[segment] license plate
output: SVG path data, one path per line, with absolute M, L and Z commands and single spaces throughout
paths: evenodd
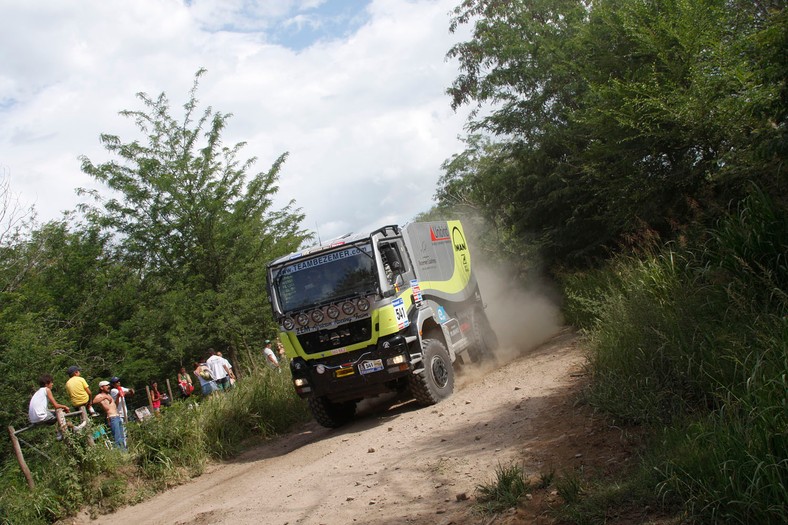
M 377 359 L 373 360 L 367 360 L 360 363 L 359 368 L 359 372 L 361 375 L 383 370 L 383 363 L 381 359 Z

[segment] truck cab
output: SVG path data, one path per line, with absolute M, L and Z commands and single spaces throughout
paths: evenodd
M 270 262 L 267 267 L 268 293 L 274 315 L 280 327 L 280 337 L 289 358 L 294 387 L 299 396 L 306 398 L 317 421 L 327 427 L 337 427 L 352 419 L 358 401 L 390 391 L 409 391 L 423 406 L 437 403 L 453 392 L 455 362 L 470 362 L 491 356 L 497 342 L 486 318 L 478 286 L 472 271 L 470 254 L 460 221 L 413 223 L 404 227 L 388 225 L 366 234 L 351 234 Z

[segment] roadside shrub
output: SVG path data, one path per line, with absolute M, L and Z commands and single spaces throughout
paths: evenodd
M 284 370 L 280 373 L 270 369 L 264 368 L 236 383 L 235 387 L 223 393 L 215 394 L 200 405 L 200 427 L 205 439 L 207 453 L 218 458 L 228 457 L 238 452 L 245 441 L 252 438 L 261 439 L 268 438 L 286 430 L 295 423 L 308 420 L 310 416 L 306 403 L 295 394 L 288 372 Z
M 703 238 L 685 247 L 667 247 L 654 253 L 619 257 L 604 269 L 566 278 L 567 317 L 581 323 L 590 341 L 589 367 L 593 380 L 587 396 L 592 404 L 625 421 L 652 425 L 659 436 L 657 454 L 649 460 L 658 474 L 654 489 L 664 501 L 681 502 L 689 516 L 697 522 L 754 523 L 786 523 L 788 494 L 788 412 L 786 405 L 788 358 L 788 212 L 756 190 L 739 208 Z
M 11 459 L 3 465 L 0 483 L 4 490 L 0 494 L 0 515 L 3 523 L 24 524 L 51 523 L 74 514 L 84 507 L 91 505 L 113 508 L 125 502 L 126 483 L 114 483 L 117 475 L 129 461 L 122 453 L 98 446 L 88 447 L 86 436 L 93 431 L 92 423 L 80 433 L 65 432 L 62 441 L 55 441 L 53 427 L 35 428 L 21 435 L 26 443 L 23 448 L 24 454 L 35 483 L 35 488 L 31 491 L 24 480 L 15 461 Z
M 178 401 L 152 418 L 128 426 L 130 449 L 143 476 L 161 488 L 201 474 L 208 459 L 206 444 L 200 421 L 202 416 L 196 403 L 189 401 Z

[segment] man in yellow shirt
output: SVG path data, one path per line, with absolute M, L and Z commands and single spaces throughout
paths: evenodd
M 79 409 L 82 405 L 86 407 L 92 415 L 93 413 L 91 392 L 87 383 L 81 376 L 81 372 L 79 366 L 69 366 L 68 371 L 70 378 L 66 383 L 65 388 L 75 409 Z

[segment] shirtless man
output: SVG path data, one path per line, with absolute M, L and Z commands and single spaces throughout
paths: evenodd
M 118 411 L 117 406 L 110 393 L 110 383 L 107 381 L 101 381 L 99 384 L 99 393 L 93 398 L 93 403 L 101 406 L 107 416 L 107 420 L 111 429 L 116 447 L 122 450 L 126 450 L 125 430 L 122 419 Z

